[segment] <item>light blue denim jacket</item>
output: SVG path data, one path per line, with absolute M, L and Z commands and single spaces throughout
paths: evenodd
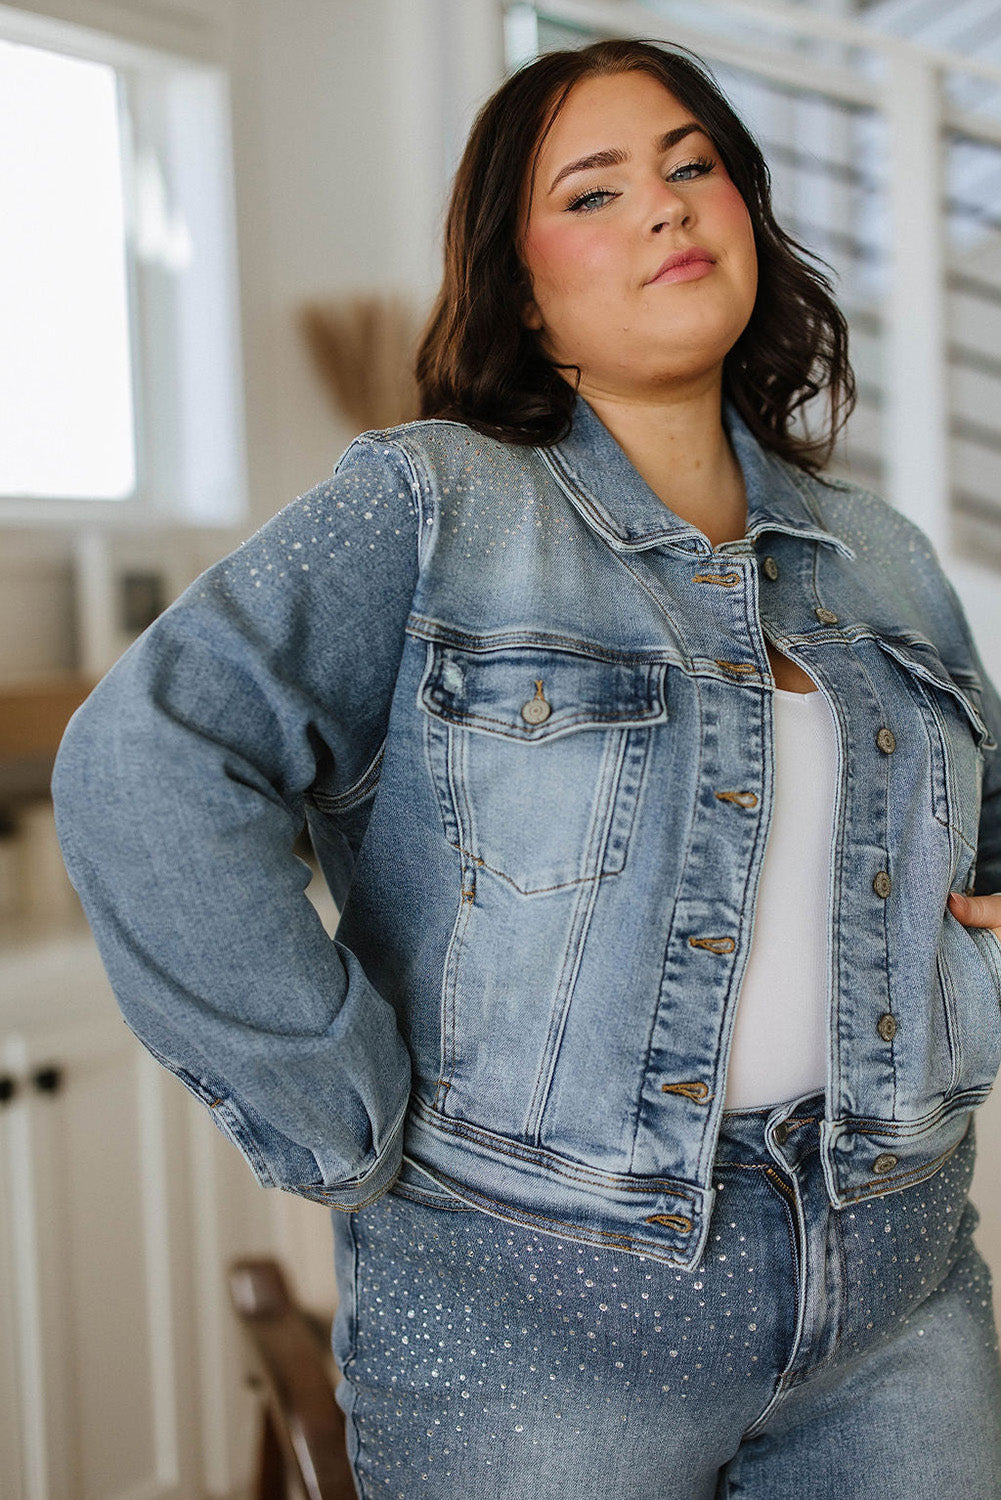
M 944 1164 L 991 1085 L 1001 1056 L 1001 950 L 989 932 L 964 929 L 945 908 L 953 889 L 978 891 L 1001 889 L 1001 704 L 981 669 L 962 611 L 921 532 L 877 497 L 852 484 L 813 479 L 764 451 L 728 405 L 723 415 L 748 488 L 747 536 L 716 548 L 654 496 L 591 409 L 579 400 L 571 436 L 549 450 L 500 445 L 455 422 L 424 421 L 358 439 L 332 475 L 195 583 L 122 659 L 71 722 L 53 784 L 63 846 L 128 1025 L 206 1105 L 264 1182 L 346 1210 L 368 1203 L 394 1181 L 405 1151 L 467 1202 L 524 1225 L 693 1267 L 705 1242 L 728 1051 L 773 803 L 772 641 L 814 677 L 835 712 L 840 757 L 830 888 L 830 1045 L 822 1162 L 835 1206 L 919 1183 Z M 291 850 L 304 816 L 343 919 L 331 942 L 302 893 L 309 873 Z

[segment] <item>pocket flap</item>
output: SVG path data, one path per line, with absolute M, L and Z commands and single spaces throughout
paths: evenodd
M 432 640 L 428 648 L 428 661 L 419 692 L 421 705 L 431 714 L 449 723 L 526 742 L 544 741 L 576 729 L 606 726 L 627 728 L 666 720 L 665 685 L 666 664 L 605 658 L 533 644 L 476 651 Z
M 966 715 L 980 749 L 995 749 L 995 742 L 980 712 L 980 685 L 974 679 L 961 683 L 952 676 L 931 644 L 919 640 L 876 637 L 879 646 L 912 676 L 950 696 Z

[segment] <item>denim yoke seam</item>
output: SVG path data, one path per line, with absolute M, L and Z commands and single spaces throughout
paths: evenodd
M 633 664 L 638 660 L 651 671 L 663 664 L 680 666 L 691 662 L 676 648 L 645 648 L 640 652 L 607 648 L 595 642 L 556 631 L 545 631 L 523 628 L 492 632 L 486 636 L 479 636 L 458 629 L 436 618 L 412 612 L 408 618 L 407 633 L 428 643 L 440 642 L 474 653 L 486 653 L 512 646 L 528 646 L 566 650 L 571 653 L 614 665 Z M 637 582 L 664 613 L 663 606 L 644 583 L 634 574 Z M 616 560 L 629 567 L 624 558 L 615 553 Z

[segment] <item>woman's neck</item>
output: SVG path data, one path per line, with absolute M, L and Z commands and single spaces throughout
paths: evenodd
M 583 382 L 580 391 L 651 489 L 676 515 L 700 529 L 713 546 L 743 537 L 746 527 L 747 505 L 743 476 L 722 424 L 720 386 L 678 399 L 668 400 L 625 398 L 603 392 L 588 390 Z

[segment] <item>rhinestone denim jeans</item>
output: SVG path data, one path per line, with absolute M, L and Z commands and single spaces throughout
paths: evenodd
M 355 1483 L 363 1500 L 609 1500 L 716 1500 L 736 1496 L 768 1500 L 920 1500 L 1001 1495 L 1001 1383 L 989 1274 L 971 1238 L 978 1217 L 967 1196 L 974 1158 L 973 1126 L 945 1166 L 930 1181 L 835 1212 L 828 1204 L 817 1147 L 822 1098 L 726 1115 L 716 1157 L 717 1198 L 707 1251 L 693 1273 L 648 1258 L 525 1230 L 466 1206 L 409 1162 L 393 1192 L 354 1215 L 333 1214 L 340 1305 L 334 1333 Z

